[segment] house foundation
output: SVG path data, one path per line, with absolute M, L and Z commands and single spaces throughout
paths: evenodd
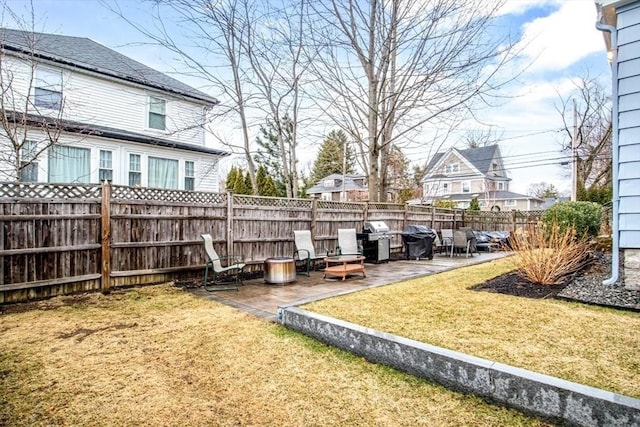
M 623 249 L 623 258 L 624 278 L 625 288 L 631 290 L 640 290 L 640 249 Z

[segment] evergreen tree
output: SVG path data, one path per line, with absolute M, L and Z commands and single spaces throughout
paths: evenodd
M 468 211 L 480 211 L 480 205 L 477 197 L 473 197 L 468 208 Z
M 239 169 L 235 175 L 232 190 L 234 194 L 249 194 L 246 186 L 244 176 L 241 170 L 240 171 Z
M 342 174 L 344 165 L 343 161 L 346 144 L 346 174 L 355 174 L 355 153 L 348 143 L 346 134 L 341 130 L 333 130 L 327 136 L 320 147 L 317 158 L 314 162 L 311 174 L 311 182 L 316 183 L 326 176 L 333 174 Z
M 244 177 L 244 183 L 246 191 L 247 192 L 243 194 L 254 194 L 250 173 L 247 171 Z
M 264 166 L 260 166 L 257 172 L 256 179 L 258 187 L 258 194 L 262 196 L 268 196 L 277 197 L 278 194 L 275 183 L 272 177 L 267 174 L 267 170 Z
M 225 189 L 228 191 L 233 191 L 233 189 L 238 171 L 238 169 L 234 166 L 232 166 L 226 177 L 225 184 Z
M 260 165 L 265 167 L 268 176 L 271 176 L 277 189 L 278 196 L 284 197 L 288 194 L 286 182 L 289 182 L 292 191 L 297 178 L 296 164 L 291 164 L 293 156 L 291 152 L 292 142 L 294 138 L 293 131 L 293 123 L 286 115 L 282 120 L 284 129 L 283 142 L 285 149 L 285 160 L 283 158 L 277 131 L 271 120 L 267 120 L 266 126 L 261 126 L 260 131 L 260 135 L 256 138 L 256 142 L 259 147 L 255 156 L 255 162 Z M 288 162 L 287 166 L 290 172 L 288 179 L 285 179 L 283 161 Z

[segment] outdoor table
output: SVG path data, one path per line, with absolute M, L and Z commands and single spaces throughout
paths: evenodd
M 364 265 L 365 257 L 360 255 L 342 255 L 338 256 L 325 257 L 324 279 L 330 276 L 342 277 L 343 282 L 345 280 L 347 275 L 357 273 L 362 273 L 363 277 L 366 277 Z
M 266 283 L 275 284 L 282 284 L 294 282 L 296 281 L 296 271 L 294 257 L 273 257 L 271 258 L 267 258 L 264 262 L 264 279 Z

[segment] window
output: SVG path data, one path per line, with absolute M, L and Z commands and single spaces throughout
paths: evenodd
M 36 107 L 58 110 L 62 109 L 62 73 L 60 70 L 56 70 L 41 68 L 37 68 L 34 83 L 34 103 Z
M 112 181 L 113 177 L 112 158 L 112 152 L 105 150 L 100 150 L 99 180 L 100 182 L 107 181 Z
M 465 201 L 463 202 L 458 202 L 458 208 L 463 209 L 467 209 L 469 207 L 470 203 Z
M 443 183 L 442 186 L 443 194 L 449 194 L 449 184 L 447 183 Z
M 149 100 L 149 108 L 148 127 L 153 129 L 164 130 L 166 129 L 166 101 L 160 98 L 150 97 Z
M 129 186 L 141 186 L 141 156 L 138 154 L 129 154 Z
M 502 182 L 498 182 L 497 185 L 497 187 L 499 191 L 504 190 L 504 183 Z
M 516 206 L 516 200 L 505 200 L 504 203 L 505 206 Z
M 195 190 L 195 165 L 193 161 L 185 161 L 185 179 L 184 186 L 185 190 Z
M 36 156 L 36 143 L 33 141 L 25 141 L 21 149 L 20 172 L 20 181 L 25 182 L 37 182 L 38 178 L 38 164 L 35 160 Z
M 178 160 L 166 159 L 163 158 L 149 157 L 148 162 L 148 186 L 153 188 L 176 189 L 178 188 Z
M 48 169 L 48 181 L 52 183 L 71 183 L 75 182 L 82 183 L 86 183 L 90 182 L 90 149 L 57 145 L 50 148 L 49 154 Z
M 335 185 L 335 180 L 331 179 L 328 179 L 323 181 L 323 187 L 328 188 L 334 187 Z
M 462 184 L 462 191 L 463 193 L 467 193 L 470 192 L 470 181 L 463 181 Z
M 445 166 L 445 174 L 458 173 L 459 171 L 459 163 L 453 163 Z

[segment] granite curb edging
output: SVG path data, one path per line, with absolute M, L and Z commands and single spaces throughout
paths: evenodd
M 454 390 L 479 396 L 496 403 L 547 419 L 577 426 L 640 426 L 640 399 L 611 392 L 438 347 L 304 310 L 294 306 L 285 306 L 278 309 L 277 322 L 288 328 L 367 359 L 443 385 Z

